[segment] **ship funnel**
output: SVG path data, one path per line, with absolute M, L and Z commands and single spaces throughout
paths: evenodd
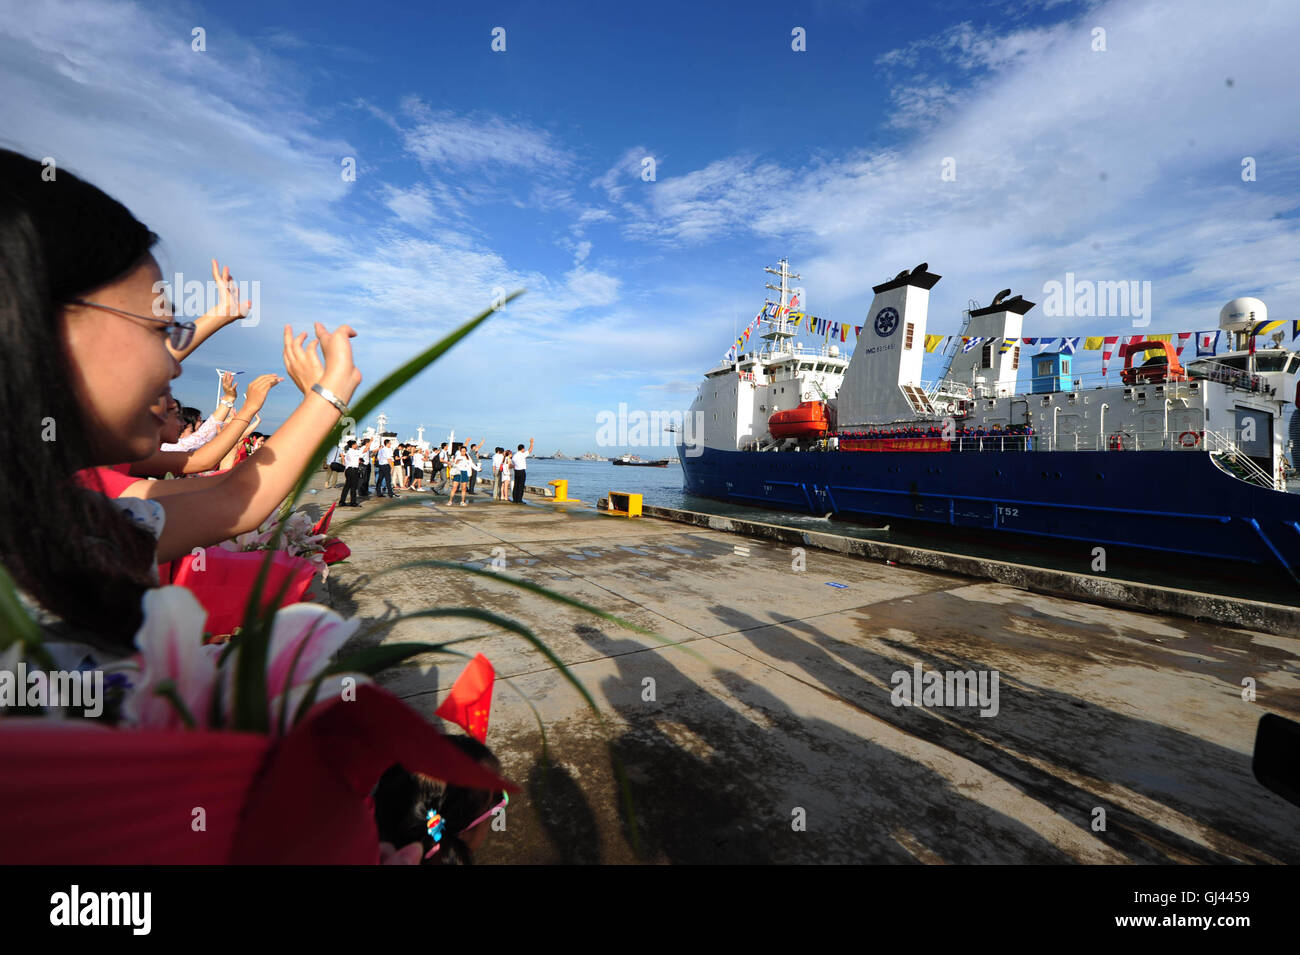
M 987 382 L 990 394 L 1005 395 L 1015 393 L 1020 357 L 1020 340 L 1023 317 L 1035 305 L 1018 294 L 1012 297 L 1010 288 L 998 292 L 987 307 L 970 309 L 967 327 L 968 337 L 980 340 L 971 347 L 958 350 L 951 359 L 946 377 L 957 382 Z
M 853 354 L 838 395 L 839 427 L 847 427 L 883 421 L 893 421 L 928 413 L 928 403 L 920 383 L 930 291 L 941 277 L 928 271 L 928 263 L 922 263 L 913 269 L 900 272 L 895 278 L 873 288 L 874 298 L 865 318 Z
M 1221 330 L 1234 331 L 1245 331 L 1258 322 L 1267 321 L 1267 308 L 1264 302 L 1256 298 L 1250 297 L 1239 297 L 1227 303 L 1221 310 L 1219 318 Z

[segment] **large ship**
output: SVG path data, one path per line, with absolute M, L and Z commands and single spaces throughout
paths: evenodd
M 1253 347 L 1268 316 L 1263 301 L 1235 298 L 1220 312 L 1219 329 L 1230 350 L 1182 364 L 1171 343 L 1132 335 L 1117 351 L 1125 367 L 1108 379 L 1073 375 L 1070 348 L 1028 356 L 1030 390 L 1020 390 L 1022 322 L 1035 304 L 1004 289 L 986 306 L 965 309 L 962 328 L 943 352 L 945 368 L 935 381 L 922 380 L 930 292 L 941 278 L 924 263 L 873 288 L 874 297 L 850 358 L 828 341 L 807 346 L 798 341 L 788 262 L 782 259 L 767 287 L 779 295 L 764 308 L 759 347 L 738 352 L 708 371 L 692 404 L 696 441 L 678 444 L 686 492 L 748 505 L 882 523 L 913 521 L 1280 566 L 1300 585 L 1300 495 L 1286 492 L 1294 472 L 1287 460 L 1286 405 L 1296 401 L 1300 354 L 1282 347 Z

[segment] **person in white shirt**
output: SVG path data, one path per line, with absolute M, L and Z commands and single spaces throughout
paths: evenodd
M 531 438 L 526 452 L 522 442 L 512 456 L 512 466 L 514 474 L 514 490 L 512 499 L 514 503 L 522 503 L 526 477 L 527 459 L 533 449 L 534 439 Z
M 234 415 L 234 406 L 237 395 L 233 372 L 225 372 L 221 379 L 222 396 L 213 412 L 204 421 L 196 410 L 194 410 L 195 419 L 202 422 L 194 426 L 187 426 L 175 442 L 162 444 L 159 451 L 192 451 L 206 444 L 216 436 L 228 418 Z M 194 409 L 182 409 L 183 412 Z
M 391 439 L 388 439 L 379 447 L 376 456 L 377 473 L 375 491 L 377 497 L 387 496 L 395 499 L 392 483 L 392 460 Z
M 417 447 L 412 454 L 411 474 L 410 475 L 410 484 L 414 490 L 423 491 L 422 482 L 424 475 L 424 470 L 427 466 L 427 459 L 424 450 Z
M 341 480 L 345 480 L 340 476 L 346 472 L 334 468 L 334 464 L 338 463 L 341 467 L 343 462 L 344 444 L 342 443 L 332 449 L 327 457 L 326 470 L 327 471 L 325 489 L 332 489 Z
M 436 453 L 434 463 L 437 471 L 433 481 L 434 485 L 433 489 L 436 493 L 440 493 L 446 489 L 449 475 L 448 470 L 450 459 L 450 455 L 447 442 L 443 442 Z
M 492 498 L 494 501 L 501 498 L 502 476 L 502 466 L 505 455 L 503 447 L 497 446 L 493 454 L 492 463 L 493 470 L 492 475 Z
M 345 472 L 345 482 L 339 502 L 339 506 L 361 507 L 357 500 L 361 463 L 364 455 L 369 453 L 371 440 L 367 440 L 365 445 L 359 446 L 354 438 L 347 442 L 344 454 Z M 345 502 L 350 491 L 352 499 L 351 504 Z
M 452 506 L 458 489 L 461 493 L 461 506 L 467 506 L 467 491 L 471 475 L 479 466 L 468 453 L 465 447 L 460 447 L 456 452 L 451 466 L 452 478 L 452 490 L 447 505 Z

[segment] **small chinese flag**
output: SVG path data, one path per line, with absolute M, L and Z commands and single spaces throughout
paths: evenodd
M 324 534 L 328 529 L 333 514 L 338 502 L 334 502 L 312 529 L 312 535 Z
M 480 653 L 468 665 L 452 686 L 451 692 L 436 711 L 436 715 L 460 726 L 480 742 L 486 742 L 492 693 L 495 676 L 494 669 L 486 656 Z

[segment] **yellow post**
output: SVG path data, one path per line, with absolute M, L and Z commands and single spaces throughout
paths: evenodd
M 557 502 L 582 503 L 577 499 L 567 497 L 567 480 L 561 479 L 549 481 L 548 485 L 553 486 L 555 489 L 553 500 Z

